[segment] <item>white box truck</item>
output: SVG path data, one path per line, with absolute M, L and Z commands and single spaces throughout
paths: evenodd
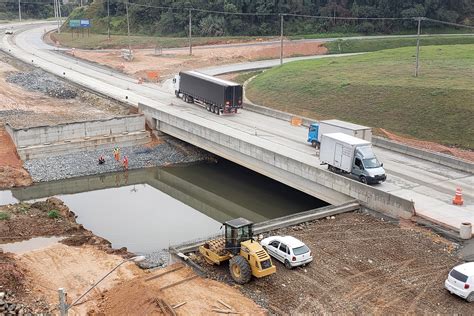
M 355 124 L 348 122 L 347 122 L 334 119 L 330 120 L 326 120 L 311 124 L 309 128 L 307 141 L 312 144 L 313 147 L 319 147 L 321 140 L 321 135 L 329 133 L 335 133 L 339 132 L 363 139 L 371 142 L 372 136 L 372 132 L 370 127 Z
M 328 133 L 321 136 L 320 159 L 321 163 L 328 164 L 328 169 L 332 172 L 349 174 L 364 183 L 369 184 L 382 182 L 386 180 L 386 175 L 382 165 L 377 159 L 373 152 L 371 142 L 342 133 Z

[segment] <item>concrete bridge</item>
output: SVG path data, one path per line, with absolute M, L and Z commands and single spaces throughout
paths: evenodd
M 383 161 L 388 177 L 387 181 L 381 185 L 367 186 L 347 178 L 328 172 L 325 167 L 320 165 L 314 149 L 305 143 L 307 128 L 291 126 L 287 121 L 264 114 L 245 110 L 234 116 L 216 116 L 194 105 L 185 103 L 175 98 L 172 92 L 163 87 L 149 84 L 140 85 L 132 78 L 95 65 L 54 52 L 53 48 L 41 42 L 44 26 L 35 26 L 16 32 L 15 38 L 2 38 L 0 48 L 20 59 L 96 92 L 117 100 L 123 101 L 140 108 L 153 128 L 188 142 L 335 205 L 356 199 L 364 206 L 392 216 L 408 218 L 414 214 L 423 216 L 457 230 L 461 222 L 474 222 L 474 194 L 472 190 L 474 178 L 472 171 L 452 167 L 450 162 L 444 164 L 435 159 L 427 161 L 423 155 L 413 156 L 405 149 L 392 150 L 380 147 L 375 148 L 376 155 Z M 451 200 L 457 185 L 464 188 L 464 207 L 451 206 Z M 233 67 L 225 66 L 224 72 L 232 71 Z M 251 67 L 261 68 L 260 61 Z M 213 74 L 220 71 L 213 69 Z M 472 169 L 471 163 L 467 167 Z
M 310 146 L 300 147 L 305 149 L 304 152 L 290 147 L 285 144 L 279 144 L 274 140 L 278 137 L 262 129 L 249 129 L 237 130 L 226 124 L 215 124 L 210 122 L 213 116 L 197 117 L 178 107 L 169 107 L 165 110 L 139 103 L 139 110 L 144 113 L 151 128 L 185 141 L 285 184 L 334 205 L 340 205 L 355 199 L 361 202 L 365 206 L 394 217 L 410 218 L 414 211 L 413 202 L 404 199 L 352 180 L 327 171 L 325 166 L 321 166 L 315 152 Z M 289 128 L 296 129 L 283 121 L 275 121 L 278 128 L 283 131 Z M 271 141 L 265 139 L 265 135 L 273 140 Z M 271 126 L 272 131 L 276 126 Z

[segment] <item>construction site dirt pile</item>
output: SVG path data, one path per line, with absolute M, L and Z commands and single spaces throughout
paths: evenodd
M 169 315 L 169 311 L 164 311 L 163 307 L 167 304 L 171 306 L 181 305 L 174 310 L 179 315 L 205 315 L 220 314 L 215 311 L 233 311 L 228 314 L 265 315 L 265 311 L 250 299 L 246 298 L 236 289 L 216 281 L 197 276 L 189 267 L 183 267 L 181 262 L 139 278 L 124 282 L 103 294 L 97 308 L 89 313 L 99 315 L 158 315 L 162 314 Z
M 456 245 L 427 230 L 408 223 L 403 225 L 385 220 L 377 219 L 370 215 L 358 213 L 347 213 L 331 219 L 325 219 L 275 231 L 268 235 L 291 235 L 305 242 L 311 249 L 315 261 L 304 267 L 300 267 L 289 270 L 282 264 L 273 259 L 277 267 L 276 275 L 254 280 L 240 288 L 243 293 L 276 314 L 333 314 L 337 315 L 364 314 L 472 314 L 472 305 L 449 293 L 444 288 L 444 282 L 450 269 L 461 261 L 455 254 Z M 231 283 L 227 266 L 210 266 L 202 262 L 211 277 Z
M 280 43 L 267 43 L 264 45 L 217 47 L 195 47 L 191 57 L 187 50 L 179 49 L 165 49 L 161 55 L 155 55 L 153 50 L 146 49 L 140 50 L 134 50 L 134 58 L 132 62 L 128 62 L 124 61 L 119 50 L 94 51 L 82 50 L 76 50 L 74 54 L 76 57 L 111 67 L 122 71 L 130 75 L 137 77 L 147 78 L 147 73 L 153 71 L 158 73 L 161 79 L 182 70 L 187 70 L 241 62 L 258 60 L 279 58 L 280 50 Z M 327 53 L 327 49 L 321 43 L 315 42 L 297 42 L 285 44 L 284 53 L 286 57 L 296 56 L 319 55 Z
M 111 269 L 132 255 L 125 248 L 117 250 L 111 248 L 110 242 L 94 234 L 76 222 L 74 213 L 60 200 L 56 198 L 50 198 L 46 200 L 33 203 L 19 203 L 0 207 L 0 249 L 15 249 L 13 254 L 0 250 L 0 293 L 5 293 L 8 308 L 13 308 L 15 313 L 57 313 L 57 288 L 66 287 L 69 294 L 69 303 L 87 290 L 94 281 L 99 279 Z M 103 283 L 101 289 L 106 289 L 113 286 L 118 282 L 133 277 L 143 272 L 133 264 L 127 264 L 125 268 L 118 272 L 115 277 Z M 19 246 L 20 241 L 30 241 L 38 237 L 55 237 L 58 241 L 53 240 L 51 245 L 30 249 L 25 246 Z M 84 304 L 79 309 L 84 308 L 84 312 L 91 306 Z
M 40 126 L 95 119 L 110 118 L 119 115 L 126 115 L 130 113 L 130 109 L 122 104 L 93 94 L 68 83 L 41 70 L 24 65 L 20 65 L 11 58 L 0 52 L 0 101 L 0 123 L 9 124 L 16 127 L 23 127 Z M 7 77 L 15 83 L 7 82 Z M 63 99 L 66 95 L 69 99 Z

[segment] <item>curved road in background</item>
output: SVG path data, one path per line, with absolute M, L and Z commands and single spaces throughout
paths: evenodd
M 79 60 L 64 54 L 60 54 L 56 48 L 42 42 L 42 36 L 46 30 L 55 28 L 49 23 L 37 25 L 27 25 L 15 26 L 15 36 L 0 34 L 0 48 L 17 58 L 90 89 L 120 101 L 127 102 L 136 106 L 139 102 L 156 107 L 172 107 L 176 111 L 181 111 L 203 118 L 211 125 L 220 125 L 253 135 L 257 133 L 259 137 L 280 146 L 298 151 L 300 155 L 310 156 L 315 162 L 315 166 L 319 166 L 319 161 L 313 148 L 306 144 L 307 128 L 292 126 L 287 122 L 244 110 L 233 116 L 216 116 L 199 107 L 185 103 L 176 98 L 168 86 L 160 87 L 155 84 L 137 84 L 135 79 L 104 67 Z M 415 207 L 418 214 L 458 229 L 461 222 L 474 222 L 474 175 L 426 161 L 375 147 L 375 151 L 380 160 L 384 162 L 388 177 L 386 182 L 375 187 L 379 189 L 415 202 Z M 279 63 L 279 60 L 272 60 L 214 67 L 203 71 L 214 74 L 246 69 L 267 68 Z M 465 206 L 458 207 L 451 204 L 456 187 L 463 187 Z M 329 56 L 317 56 L 312 58 L 335 58 L 334 54 Z

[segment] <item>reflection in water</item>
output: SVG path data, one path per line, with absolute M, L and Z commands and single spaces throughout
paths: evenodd
M 81 193 L 70 195 L 63 195 L 59 196 L 78 216 L 77 221 L 100 236 L 112 242 L 114 248 L 126 247 L 133 252 L 148 252 L 165 248 L 173 244 L 202 237 L 218 231 L 220 223 L 193 208 L 150 186 L 143 184 Z
M 125 247 L 134 252 L 147 252 L 167 248 L 169 244 L 175 244 L 217 233 L 221 222 L 238 217 L 242 217 L 258 222 L 328 205 L 326 203 L 230 162 L 223 160 L 216 164 L 202 164 L 183 167 L 143 169 L 97 176 L 85 177 L 39 184 L 30 187 L 11 190 L 16 200 L 25 201 L 58 195 L 78 216 L 77 221 L 96 234 L 109 240 L 115 248 Z M 0 197 L 9 198 L 9 193 L 0 193 Z
M 4 244 L 0 244 L 0 248 L 2 248 L 4 252 L 9 252 L 17 254 L 22 254 L 31 251 L 49 246 L 57 243 L 64 238 L 62 237 L 38 237 L 27 240 L 18 242 Z

